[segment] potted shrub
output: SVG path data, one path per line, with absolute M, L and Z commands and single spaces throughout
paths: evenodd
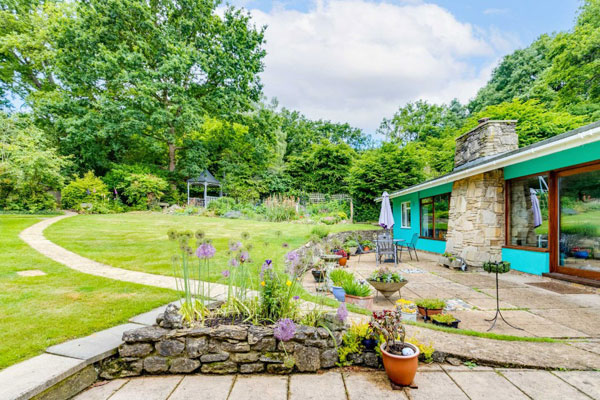
M 348 303 L 355 304 L 359 306 L 364 308 L 371 309 L 373 305 L 373 301 L 374 297 L 372 293 L 371 287 L 366 283 L 362 283 L 354 279 L 343 282 L 342 287 L 346 295 L 346 300 Z
M 401 322 L 401 316 L 398 311 L 385 310 L 380 312 L 374 312 L 370 325 L 374 333 L 382 339 L 380 346 L 384 368 L 390 380 L 395 384 L 405 386 L 409 385 L 413 382 L 418 366 L 419 349 L 415 345 L 405 342 L 405 330 Z
M 382 268 L 374 272 L 368 279 L 369 283 L 387 299 L 397 292 L 399 292 L 402 287 L 407 284 L 407 280 L 397 273 L 393 272 L 386 268 Z
M 417 308 L 416 304 L 412 301 L 403 299 L 399 299 L 396 303 L 397 303 L 396 308 L 400 311 L 401 315 L 403 321 L 411 321 L 416 322 L 417 318 Z
M 460 323 L 460 320 L 456 319 L 452 314 L 436 314 L 431 316 L 431 319 L 434 325 L 445 326 L 454 328 L 458 328 L 458 324 Z
M 366 240 L 361 243 L 364 251 L 366 252 L 370 251 L 370 249 L 374 247 L 373 243 L 369 240 Z
M 352 239 L 346 241 L 345 246 L 348 248 L 350 256 L 351 255 L 355 255 L 358 248 L 359 244 L 356 240 Z
M 424 318 L 426 320 L 432 315 L 441 314 L 445 305 L 445 301 L 440 299 L 434 298 L 427 298 L 423 299 L 419 299 L 415 301 L 419 312 Z
M 505 273 L 510 271 L 510 263 L 506 261 L 501 261 L 499 262 L 485 262 L 483 265 L 484 272 L 485 271 L 489 273 L 494 273 L 498 272 L 500 274 Z
M 320 283 L 324 281 L 326 276 L 325 268 L 325 264 L 323 260 L 321 260 L 316 264 L 314 265 L 311 271 L 312 274 L 314 278 L 317 283 Z
M 339 265 L 342 266 L 346 266 L 346 265 L 348 258 L 348 254 L 345 250 L 341 249 L 340 249 L 336 251 L 335 254 L 340 256 L 340 258 L 338 261 Z
M 346 298 L 345 293 L 343 286 L 346 281 L 353 281 L 354 277 L 352 273 L 341 269 L 333 269 L 329 274 L 329 278 L 332 282 L 332 293 L 337 300 L 341 302 L 344 302 Z

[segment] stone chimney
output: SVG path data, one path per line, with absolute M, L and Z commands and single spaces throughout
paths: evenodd
M 518 148 L 518 136 L 515 129 L 517 120 L 491 120 L 488 118 L 483 118 L 478 121 L 479 125 L 472 130 L 464 134 L 456 139 L 455 162 L 455 168 L 484 157 L 488 157 L 514 150 Z

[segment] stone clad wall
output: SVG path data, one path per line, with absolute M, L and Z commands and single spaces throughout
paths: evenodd
M 461 257 L 471 266 L 480 266 L 487 261 L 501 261 L 501 249 L 504 243 L 504 179 L 502 170 L 495 170 L 486 173 L 477 175 L 458 181 L 454 182 L 451 196 L 446 251 Z
M 295 371 L 305 372 L 334 367 L 339 360 L 333 337 L 340 343 L 344 332 L 344 325 L 334 324 L 329 327 L 334 337 L 326 329 L 298 325 L 293 339 L 286 342 L 279 341 L 274 337 L 273 326 L 235 325 L 221 325 L 214 327 L 206 327 L 200 326 L 182 329 L 165 329 L 159 326 L 149 326 L 125 332 L 123 336 L 124 344 L 119 347 L 118 356 L 102 363 L 100 377 L 108 379 L 145 374 L 170 374 L 195 373 L 218 374 L 243 373 L 266 373 L 283 374 Z M 380 362 L 375 352 L 363 354 L 353 362 L 377 367 Z M 294 366 L 290 366 L 283 362 L 287 356 L 293 358 Z
M 502 121 L 482 119 L 477 127 L 456 139 L 455 162 L 455 168 L 466 163 L 483 157 L 495 155 L 509 151 L 514 150 L 518 148 L 518 137 L 515 130 L 516 121 L 512 120 L 506 120 Z

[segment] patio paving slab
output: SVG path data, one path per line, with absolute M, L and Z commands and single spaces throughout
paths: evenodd
M 382 400 L 407 400 L 408 398 L 403 390 L 392 390 L 389 380 L 384 371 L 376 371 L 372 372 L 360 372 L 344 373 L 344 380 L 349 400 L 369 400 L 373 399 Z
M 543 289 L 525 287 L 526 288 L 516 288 L 500 289 L 499 291 L 500 299 L 504 299 L 514 305 L 521 308 L 554 309 L 568 308 L 568 304 L 565 300 L 568 295 L 561 295 L 546 291 L 541 292 Z M 494 289 L 483 289 L 484 292 L 495 298 L 496 294 Z
M 346 392 L 343 380 L 341 374 L 337 371 L 333 371 L 320 374 L 300 374 L 290 376 L 289 389 L 289 400 L 346 400 Z
M 115 353 L 119 345 L 122 344 L 122 336 L 123 332 L 141 327 L 141 325 L 132 323 L 120 325 L 101 331 L 97 332 L 85 337 L 76 339 L 52 346 L 46 349 L 47 353 L 79 359 L 85 361 L 87 365 L 103 359 Z
M 447 373 L 465 393 L 473 400 L 528 400 L 527 396 L 504 378 L 494 371 L 488 372 L 483 371 L 479 372 L 453 372 L 451 371 Z
M 226 400 L 234 382 L 235 376 L 231 375 L 224 376 L 210 375 L 192 375 L 184 377 L 168 400 L 194 400 L 199 399 Z
M 600 336 L 600 308 L 596 309 L 583 309 L 579 308 L 577 309 L 531 309 L 530 311 L 533 313 L 549 320 L 582 332 L 594 337 Z
M 595 353 L 600 355 L 600 340 L 598 339 L 593 339 L 589 340 L 573 341 L 569 342 L 571 345 L 584 350 Z
M 77 372 L 84 368 L 87 364 L 83 361 L 78 359 L 50 354 L 43 354 L 12 366 L 0 371 L 0 398 L 4 400 L 15 400 L 28 399 L 42 392 L 48 388 Z
M 570 385 L 549 372 L 545 371 L 519 370 L 503 370 L 499 372 L 507 379 L 524 392 L 534 400 L 561 400 L 565 399 L 574 400 L 589 400 L 589 397 L 585 395 Z
M 126 379 L 115 379 L 117 380 L 103 382 L 99 385 L 91 388 L 81 393 L 73 398 L 73 400 L 106 400 L 123 386 L 123 385 L 129 381 Z
M 552 373 L 564 380 L 589 396 L 593 399 L 600 399 L 600 371 L 585 371 L 581 372 L 571 371 L 557 371 Z
M 111 400 L 164 400 L 169 396 L 181 381 L 183 377 L 181 376 L 157 376 L 155 377 L 145 377 L 133 379 L 128 382 L 109 399 Z
M 288 376 L 282 376 L 255 375 L 257 376 L 239 376 L 235 382 L 228 400 L 286 400 L 288 389 Z
M 445 372 L 427 372 L 423 373 L 419 373 L 415 379 L 419 389 L 410 389 L 410 395 L 413 400 L 429 400 L 433 399 L 456 400 L 468 400 L 468 398 L 465 394 L 451 379 Z

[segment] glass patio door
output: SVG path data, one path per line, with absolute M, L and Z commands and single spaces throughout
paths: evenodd
M 559 211 L 558 222 L 558 255 L 557 272 L 594 279 L 600 279 L 600 165 L 594 165 L 560 172 L 557 174 L 558 186 L 558 206 Z

